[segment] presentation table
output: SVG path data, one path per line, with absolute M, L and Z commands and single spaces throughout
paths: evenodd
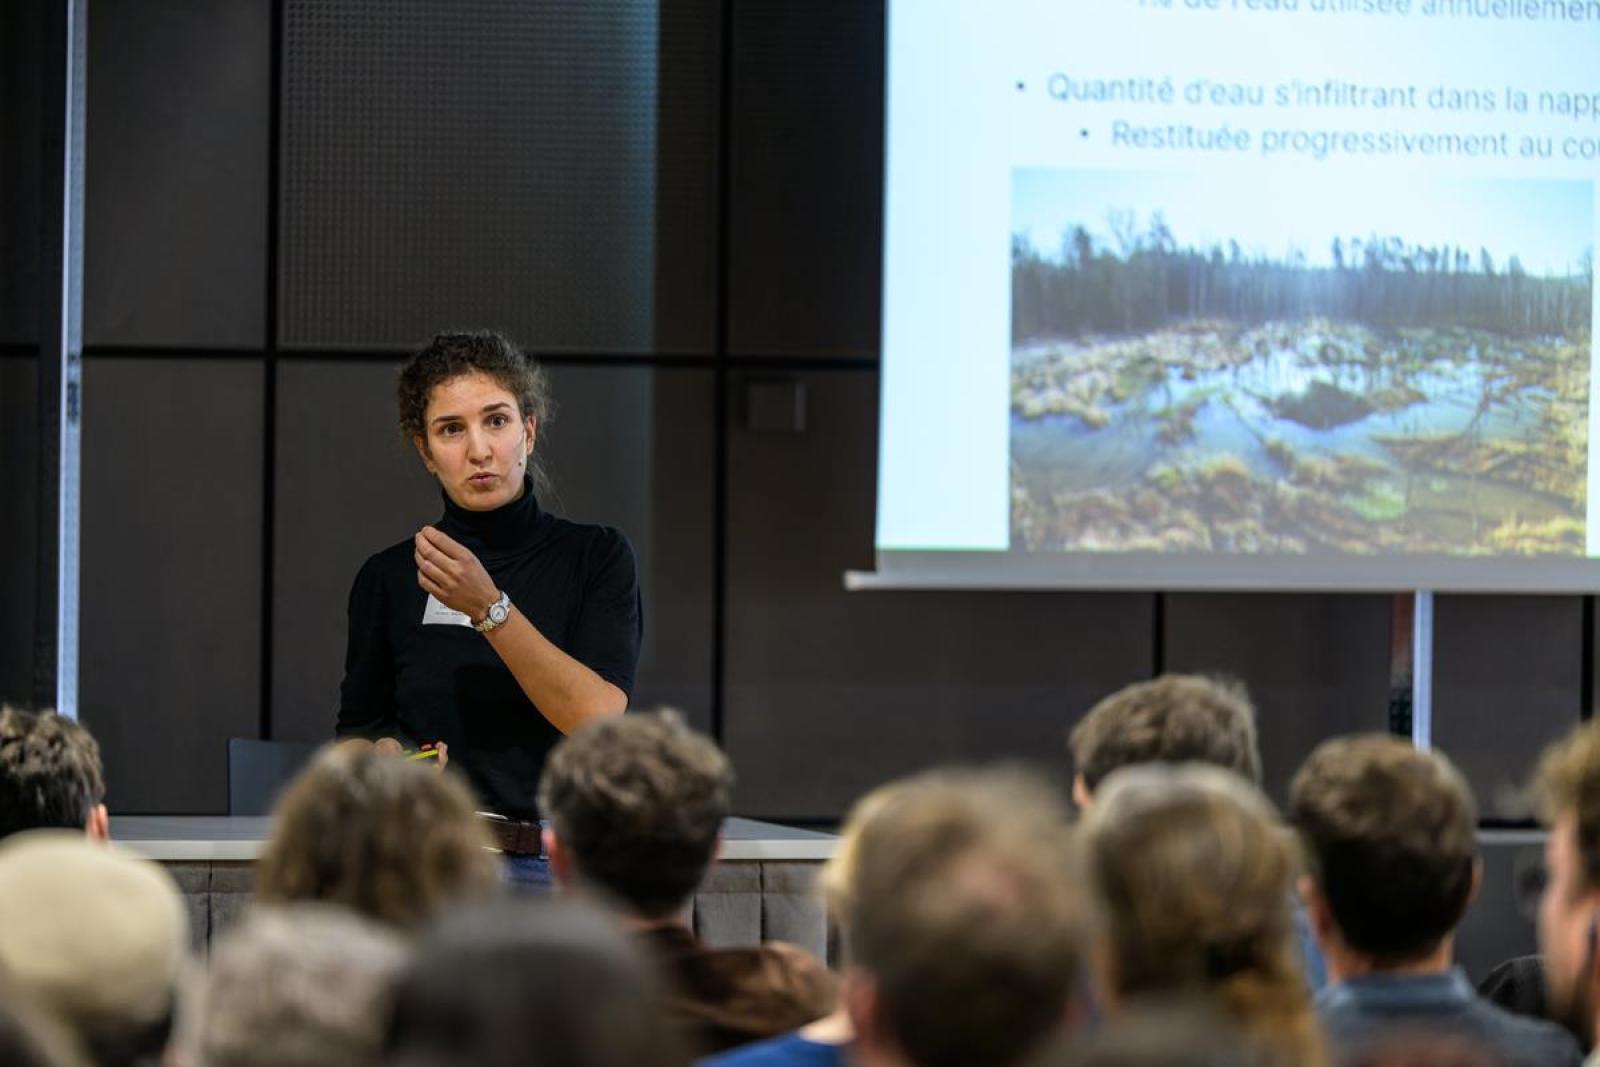
M 838 844 L 834 835 L 735 817 L 725 823 L 720 855 L 693 900 L 692 922 L 701 939 L 714 946 L 751 945 L 774 939 L 794 943 L 826 959 L 829 927 L 815 884 L 818 869 Z M 250 901 L 253 865 L 264 847 L 272 824 L 266 817 L 202 816 L 114 816 L 111 822 L 112 837 L 121 845 L 163 864 L 177 881 L 185 897 L 196 947 L 201 949 Z

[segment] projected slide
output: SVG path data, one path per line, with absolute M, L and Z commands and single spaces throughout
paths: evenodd
M 1362 189 L 1305 179 L 1287 189 L 1207 176 L 1025 169 L 1014 172 L 1012 294 L 1012 542 L 1028 548 L 1116 551 L 1555 553 L 1584 553 L 1592 286 L 1593 190 L 1586 182 L 1415 180 Z
M 890 0 L 888 12 L 882 406 L 878 523 L 879 571 L 926 576 L 932 584 L 1600 589 L 1600 434 L 1597 429 L 1594 263 L 1600 183 L 1600 0 L 998 0 Z

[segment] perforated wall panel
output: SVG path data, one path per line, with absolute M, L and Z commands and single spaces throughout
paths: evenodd
M 882 0 L 738 0 L 733 4 L 732 55 L 729 328 L 730 345 L 736 354 L 817 357 L 876 355 L 879 339 L 883 158 L 884 18 Z
M 285 5 L 282 116 L 280 342 L 287 346 L 410 346 L 443 327 L 495 325 L 541 351 L 649 351 L 653 341 L 655 256 L 658 15 L 656 2 L 521 0 L 290 0 Z

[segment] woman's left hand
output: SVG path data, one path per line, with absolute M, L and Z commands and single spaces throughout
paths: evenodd
M 499 597 L 498 589 L 476 556 L 468 549 L 432 526 L 424 526 L 415 537 L 415 555 L 419 585 L 448 608 L 464 613 L 475 623 L 481 621 L 488 609 Z

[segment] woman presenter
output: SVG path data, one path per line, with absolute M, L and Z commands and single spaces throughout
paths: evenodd
M 592 718 L 622 714 L 628 703 L 637 663 L 642 626 L 635 558 L 627 538 L 612 528 L 570 522 L 542 510 L 535 493 L 534 443 L 550 406 L 546 378 L 506 337 L 486 332 L 439 335 L 403 368 L 398 387 L 401 427 L 441 486 L 445 510 L 440 520 L 367 560 L 355 578 L 349 601 L 349 636 L 336 733 L 395 751 L 432 743 L 469 777 L 484 806 L 507 820 L 496 825 L 517 880 L 542 881 L 535 794 L 546 754 L 559 739 Z

